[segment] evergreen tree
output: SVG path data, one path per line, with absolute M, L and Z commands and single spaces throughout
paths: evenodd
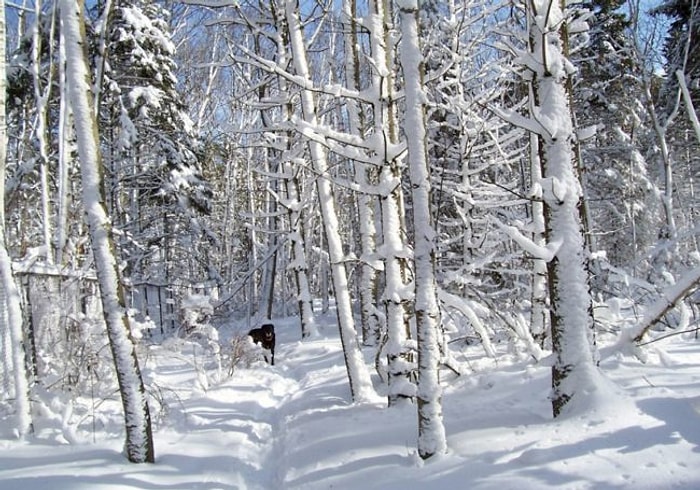
M 666 17 L 671 21 L 664 44 L 666 62 L 664 67 L 665 75 L 658 94 L 658 101 L 650 101 L 660 108 L 658 115 L 651 114 L 657 121 L 656 140 L 664 138 L 664 142 L 656 141 L 657 146 L 662 147 L 661 156 L 663 161 L 659 173 L 659 187 L 664 190 L 663 206 L 666 212 L 665 226 L 661 238 L 668 242 L 658 249 L 666 251 L 655 254 L 661 257 L 674 255 L 672 262 L 668 257 L 663 259 L 673 270 L 673 261 L 688 264 L 697 248 L 695 241 L 683 238 L 693 234 L 684 231 L 693 229 L 700 218 L 700 208 L 697 204 L 697 193 L 694 184 L 700 171 L 700 134 L 693 128 L 692 119 L 696 119 L 700 100 L 700 7 L 695 0 L 667 0 L 651 11 L 653 15 Z M 681 97 L 680 79 L 687 88 L 690 103 Z
M 201 172 L 202 152 L 178 90 L 174 59 L 175 47 L 171 41 L 166 11 L 161 5 L 141 0 L 121 0 L 115 3 L 106 28 L 106 60 L 100 110 L 108 151 L 105 162 L 108 173 L 106 193 L 111 212 L 117 219 L 116 223 L 126 235 L 121 244 L 130 267 L 129 272 L 146 279 L 172 280 L 173 263 L 183 250 L 194 251 L 199 230 L 191 228 L 197 214 L 210 212 L 212 193 Z
M 697 107 L 700 102 L 700 9 L 697 0 L 666 0 L 652 10 L 652 14 L 667 16 L 671 21 L 663 48 L 666 61 L 665 71 L 667 75 L 660 93 L 662 104 L 669 113 L 676 102 L 678 85 L 675 73 L 679 70 L 683 73 L 690 88 L 694 105 Z
M 579 134 L 578 145 L 584 193 L 588 242 L 591 252 L 605 252 L 608 262 L 617 267 L 633 266 L 655 237 L 653 220 L 654 196 L 643 148 L 646 143 L 646 128 L 641 124 L 645 117 L 644 105 L 641 99 L 643 88 L 640 81 L 643 76 L 641 64 L 629 33 L 630 21 L 620 8 L 624 2 L 617 0 L 593 0 L 587 6 L 593 14 L 589 21 L 588 42 L 575 52 L 578 71 L 573 78 L 573 107 Z M 595 135 L 583 135 L 589 129 L 595 129 Z

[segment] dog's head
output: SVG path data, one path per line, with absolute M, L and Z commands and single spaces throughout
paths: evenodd
M 264 339 L 268 341 L 271 341 L 274 335 L 274 326 L 271 324 L 266 324 L 259 327 L 262 332 Z

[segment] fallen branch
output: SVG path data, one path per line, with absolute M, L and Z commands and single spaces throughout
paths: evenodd
M 658 322 L 672 309 L 680 302 L 695 291 L 700 284 L 700 266 L 688 272 L 674 284 L 664 289 L 660 299 L 658 300 L 648 308 L 640 324 L 630 336 L 638 345 L 650 329 Z

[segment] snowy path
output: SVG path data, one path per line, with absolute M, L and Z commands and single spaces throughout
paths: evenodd
M 311 441 L 324 440 L 324 434 L 307 432 L 309 422 L 350 407 L 348 387 L 337 338 L 320 338 L 302 343 L 291 339 L 291 334 L 283 332 L 278 347 L 276 367 L 260 364 L 249 369 L 238 370 L 233 377 L 201 394 L 183 401 L 175 418 L 180 420 L 177 427 L 159 431 L 156 440 L 157 466 L 171 468 L 173 474 L 197 476 L 200 481 L 192 482 L 192 489 L 220 489 L 278 490 L 304 487 L 303 480 L 297 479 L 300 462 L 318 459 L 302 449 Z M 189 448 L 189 454 L 183 454 L 181 447 Z M 311 470 L 302 465 L 303 474 Z
M 659 352 L 651 351 L 647 365 L 623 356 L 608 357 L 602 365 L 617 386 L 603 392 L 609 400 L 585 415 L 553 421 L 549 415 L 549 369 L 501 353 L 499 360 L 487 359 L 476 349 L 470 363 L 474 371 L 447 383 L 443 402 L 450 454 L 425 464 L 415 456 L 416 414 L 414 405 L 386 409 L 382 399 L 375 404 L 352 405 L 339 341 L 333 325 L 325 328 L 319 338 L 298 342 L 296 329 L 284 325 L 279 329 L 277 365 L 239 369 L 232 377 L 201 391 L 193 357 L 161 346 L 150 360 L 151 389 L 158 385 L 169 398 L 168 411 L 162 418 L 156 411 L 156 465 L 130 465 L 119 452 L 124 438 L 118 399 L 105 402 L 93 442 L 88 415 L 77 434 L 83 440 L 69 445 L 58 425 L 44 415 L 40 432 L 29 442 L 17 442 L 8 437 L 5 425 L 0 427 L 0 490 L 339 490 L 420 490 L 428 488 L 485 490 L 600 489 L 659 490 L 669 488 L 693 490 L 700 488 L 700 346 L 698 339 L 673 339 Z
M 288 405 L 299 393 L 299 383 L 294 374 L 286 368 L 283 360 L 277 366 L 257 365 L 249 369 L 237 371 L 235 375 L 218 386 L 213 387 L 200 396 L 185 400 L 180 407 L 181 427 L 174 428 L 180 436 L 166 442 L 159 442 L 163 435 L 156 439 L 159 465 L 171 466 L 174 472 L 200 476 L 202 480 L 190 487 L 194 489 L 236 488 L 254 490 L 280 489 L 284 487 L 285 467 L 281 462 L 285 459 L 286 423 L 288 416 Z M 286 349 L 281 345 L 277 358 L 283 358 Z M 191 454 L 182 454 L 181 447 L 193 449 Z
M 245 488 L 253 490 L 279 488 L 285 474 L 277 474 L 275 462 L 284 454 L 284 409 L 286 402 L 297 390 L 297 384 L 294 379 L 280 374 L 275 368 L 262 368 L 251 369 L 249 376 L 233 379 L 208 391 L 204 396 L 183 402 L 185 424 L 177 431 L 184 431 L 183 438 L 159 444 L 157 450 L 159 464 L 170 465 L 176 470 L 189 474 L 202 473 L 202 485 L 194 488 L 215 488 L 217 484 L 227 488 Z M 182 454 L 181 447 L 195 448 L 196 458 L 191 454 Z

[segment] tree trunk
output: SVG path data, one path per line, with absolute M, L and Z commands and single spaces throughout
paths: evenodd
M 288 266 L 293 276 L 302 338 L 309 338 L 317 333 L 313 308 L 313 301 L 309 277 L 309 269 L 307 260 L 305 199 L 302 194 L 301 176 L 303 172 L 301 168 L 295 168 L 294 161 L 285 161 L 281 164 L 284 176 L 284 188 L 288 205 L 289 234 L 291 262 Z M 271 3 L 275 24 L 282 34 L 276 37 L 277 49 L 277 63 L 283 71 L 288 67 L 289 32 L 284 9 L 278 9 Z M 292 128 L 293 104 L 288 99 L 283 105 L 284 123 Z M 284 140 L 286 152 L 282 152 L 282 157 L 287 158 L 291 154 L 293 131 L 287 130 L 284 134 Z M 277 80 L 280 94 L 289 93 L 287 79 L 278 75 Z
M 7 328 L 9 328 L 10 348 L 12 353 L 13 381 L 15 396 L 16 429 L 19 437 L 23 438 L 32 432 L 31 407 L 29 393 L 29 383 L 26 366 L 22 326 L 22 315 L 19 292 L 14 277 L 12 269 L 12 261 L 6 246 L 5 227 L 5 194 L 4 190 L 7 148 L 6 103 L 6 56 L 5 52 L 6 38 L 5 1 L 0 0 L 0 154 L 0 270 L 3 294 L 0 298 L 6 311 Z
M 71 183 L 69 179 L 69 167 L 71 160 L 72 145 L 71 141 L 72 117 L 69 104 L 65 97 L 60 97 L 59 120 L 58 161 L 58 197 L 56 223 L 55 254 L 55 263 L 62 267 L 68 236 L 68 225 L 69 205 L 71 198 Z M 59 46 L 59 90 L 62 95 L 66 93 L 65 83 L 66 79 L 65 66 L 65 42 L 63 33 L 60 33 Z
M 573 399 L 584 397 L 595 389 L 595 367 L 593 358 L 591 337 L 593 321 L 585 258 L 585 246 L 578 205 L 583 194 L 574 164 L 573 143 L 574 133 L 566 86 L 568 74 L 560 28 L 566 29 L 564 16 L 557 0 L 528 3 L 528 18 L 531 31 L 531 45 L 534 99 L 541 128 L 539 135 L 541 139 L 542 184 L 545 222 L 545 235 L 550 245 L 557 244 L 559 249 L 547 266 L 549 279 L 550 317 L 554 363 L 552 367 L 552 409 L 556 418 Z
M 544 347 L 547 336 L 547 319 L 548 315 L 547 302 L 547 265 L 545 261 L 539 258 L 533 258 L 533 272 L 531 296 L 530 331 L 533 337 L 540 347 Z M 543 204 L 538 195 L 533 197 L 532 205 L 533 235 L 533 242 L 538 246 L 545 246 L 545 222 Z M 542 170 L 540 158 L 540 136 L 531 133 L 530 137 L 531 147 L 530 157 L 531 163 L 530 167 L 531 173 L 531 188 L 542 186 Z
M 418 349 L 418 384 L 417 389 L 418 423 L 418 452 L 421 458 L 427 459 L 437 454 L 445 453 L 447 446 L 442 414 L 441 391 L 439 377 L 440 347 L 439 343 L 440 313 L 437 296 L 437 285 L 435 275 L 435 262 L 436 256 L 435 233 L 430 205 L 431 186 L 427 160 L 426 137 L 426 124 L 424 102 L 426 98 L 423 87 L 422 57 L 419 38 L 417 1 L 398 1 L 400 13 L 400 31 L 402 35 L 400 58 L 405 80 L 406 112 L 404 127 L 406 133 L 408 150 L 408 163 L 413 199 L 413 221 L 415 237 L 414 261 L 415 265 L 415 308 Z
M 48 71 L 41 68 L 42 61 L 41 56 L 42 49 L 41 36 L 39 30 L 42 14 L 42 4 L 41 0 L 35 0 L 35 7 L 36 20 L 32 29 L 32 63 L 31 68 L 37 112 L 35 132 L 39 153 L 40 170 L 39 175 L 40 181 L 43 233 L 46 262 L 53 263 L 54 255 L 51 249 L 52 242 L 51 223 L 51 214 L 49 195 L 49 169 L 48 114 L 49 110 L 48 106 L 51 89 L 53 83 L 52 78 L 53 70 L 50 65 Z M 49 64 L 54 64 L 52 55 L 55 18 L 55 7 L 51 14 L 51 23 L 48 42 Z M 48 73 L 48 79 L 45 87 L 41 88 L 41 78 L 40 71 Z
M 374 345 L 378 339 L 380 325 L 375 298 L 376 294 L 376 274 L 375 267 L 370 262 L 369 257 L 376 252 L 376 233 L 373 208 L 375 197 L 365 192 L 357 193 L 358 224 L 361 252 L 361 263 L 359 273 L 360 316 L 363 345 Z M 343 0 L 343 12 L 347 21 L 345 32 L 345 64 L 346 82 L 350 90 L 361 91 L 360 77 L 359 28 L 357 20 L 357 0 Z M 351 134 L 363 138 L 366 122 L 357 100 L 349 98 L 347 102 L 349 129 Z M 363 188 L 373 183 L 371 177 L 377 172 L 365 163 L 355 161 L 354 166 L 355 181 Z
M 125 453 L 129 461 L 138 463 L 155 461 L 150 414 L 125 305 L 123 291 L 119 278 L 109 219 L 105 211 L 104 196 L 102 192 L 101 159 L 98 133 L 91 91 L 91 82 L 87 62 L 84 17 L 81 3 L 63 0 L 61 4 L 61 15 L 65 35 L 67 64 L 67 84 L 75 121 L 83 189 L 83 202 L 86 213 L 107 331 L 116 371 L 124 412 L 126 432 Z
M 324 229 L 328 247 L 332 281 L 336 304 L 338 321 L 345 362 L 353 400 L 359 402 L 367 401 L 372 397 L 373 391 L 370 378 L 357 340 L 351 301 L 335 203 L 330 180 L 326 151 L 320 143 L 310 140 L 308 144 L 314 169 L 318 175 L 316 182 Z M 300 24 L 298 1 L 287 1 L 286 6 L 286 15 L 289 28 L 294 66 L 298 76 L 310 86 L 311 82 L 303 35 Z M 307 88 L 301 88 L 301 102 L 304 121 L 312 126 L 316 126 L 318 122 L 313 92 Z
M 390 35 L 391 3 L 385 0 L 375 0 L 370 6 L 372 19 L 369 30 L 373 64 L 371 85 L 374 120 L 374 134 L 382 136 L 376 164 L 380 170 L 379 181 L 380 189 L 392 189 L 380 197 L 381 220 L 379 233 L 381 242 L 379 254 L 384 262 L 384 287 L 383 298 L 386 317 L 386 338 L 382 348 L 385 350 L 387 361 L 388 403 L 392 405 L 403 399 L 414 398 L 415 386 L 412 379 L 415 368 L 415 352 L 409 347 L 411 334 L 407 320 L 408 299 L 405 294 L 407 281 L 406 262 L 411 254 L 405 242 L 407 234 L 405 229 L 401 166 L 396 155 L 388 150 L 399 141 L 394 97 L 393 60 L 394 52 Z
M 287 177 L 285 181 L 286 192 L 288 201 L 293 204 L 289 211 L 291 254 L 291 262 L 290 267 L 293 273 L 296 291 L 302 338 L 307 338 L 316 334 L 316 330 L 309 276 L 308 265 L 306 256 L 304 214 L 302 207 L 303 200 L 301 195 L 298 176 L 292 164 L 285 165 Z

